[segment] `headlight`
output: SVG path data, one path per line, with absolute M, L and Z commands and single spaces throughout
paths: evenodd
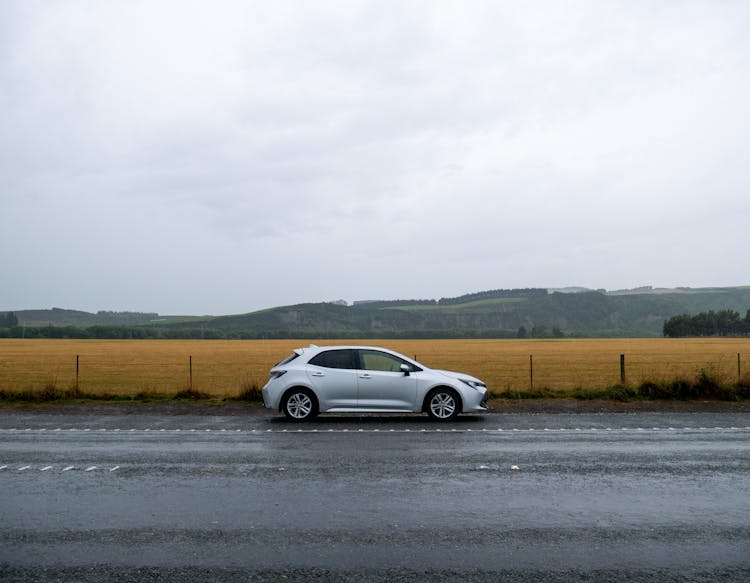
M 272 371 L 270 373 L 270 379 L 276 379 L 282 376 L 288 371 L 284 370 Z
M 466 379 L 460 379 L 461 381 L 462 382 L 474 389 L 486 388 L 485 384 L 479 381 L 472 380 Z

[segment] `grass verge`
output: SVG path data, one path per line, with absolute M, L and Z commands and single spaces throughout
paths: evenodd
M 740 401 L 750 398 L 750 376 L 746 376 L 734 383 L 727 382 L 717 375 L 703 369 L 695 378 L 677 377 L 670 380 L 646 380 L 637 385 L 617 385 L 600 389 L 582 388 L 561 392 L 546 388 L 527 390 L 509 390 L 491 393 L 493 398 L 514 400 L 570 398 L 580 400 L 609 400 L 621 402 L 651 400 L 675 400 L 686 401 L 695 400 Z
M 517 390 L 511 389 L 491 393 L 492 399 L 519 400 L 568 399 L 584 400 L 607 400 L 620 402 L 665 400 L 670 401 L 710 400 L 719 401 L 738 401 L 750 399 L 750 374 L 733 383 L 727 382 L 717 375 L 704 369 L 694 378 L 679 377 L 669 380 L 646 380 L 637 385 L 619 385 L 603 388 L 583 388 L 561 391 L 545 387 L 541 388 Z M 262 404 L 262 393 L 257 384 L 248 381 L 241 384 L 237 395 L 219 397 L 188 388 L 172 393 L 165 393 L 146 390 L 130 393 L 114 393 L 83 390 L 76 386 L 65 389 L 59 388 L 55 381 L 49 381 L 42 389 L 10 390 L 0 390 L 0 403 L 42 403 L 80 401 L 139 402 L 189 401 L 211 402 L 217 404 L 224 402 L 241 402 L 251 404 Z
M 188 388 L 172 393 L 159 392 L 150 390 L 145 390 L 129 393 L 122 393 L 100 392 L 89 390 L 83 390 L 79 387 L 59 388 L 54 381 L 49 381 L 41 389 L 7 390 L 0 390 L 0 403 L 37 404 L 45 403 L 84 402 L 164 402 L 168 401 L 195 402 L 210 402 L 218 404 L 225 401 L 242 402 L 253 404 L 262 404 L 262 391 L 256 384 L 243 384 L 238 394 L 233 396 L 218 397 Z

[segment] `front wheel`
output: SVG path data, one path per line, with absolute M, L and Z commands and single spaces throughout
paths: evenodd
M 448 421 L 454 419 L 459 414 L 460 402 L 458 398 L 454 392 L 448 389 L 436 389 L 428 396 L 426 409 L 428 414 L 432 419 L 442 421 Z
M 283 401 L 282 409 L 287 418 L 293 421 L 305 421 L 317 416 L 317 403 L 313 394 L 308 389 L 297 389 L 289 392 Z

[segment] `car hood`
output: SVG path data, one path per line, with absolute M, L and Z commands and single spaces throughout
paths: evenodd
M 474 381 L 478 383 L 484 384 L 484 382 L 477 378 L 471 375 L 465 373 L 461 373 L 452 371 L 440 370 L 433 369 L 433 371 L 455 379 L 461 379 Z

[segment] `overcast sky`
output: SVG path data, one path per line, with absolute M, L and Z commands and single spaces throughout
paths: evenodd
M 66 1 L 0 0 L 0 310 L 36 308 L 155 311 L 164 314 L 229 314 L 307 301 L 442 297 L 495 288 L 582 286 L 613 289 L 641 286 L 750 285 L 750 1 L 407 1 Z

